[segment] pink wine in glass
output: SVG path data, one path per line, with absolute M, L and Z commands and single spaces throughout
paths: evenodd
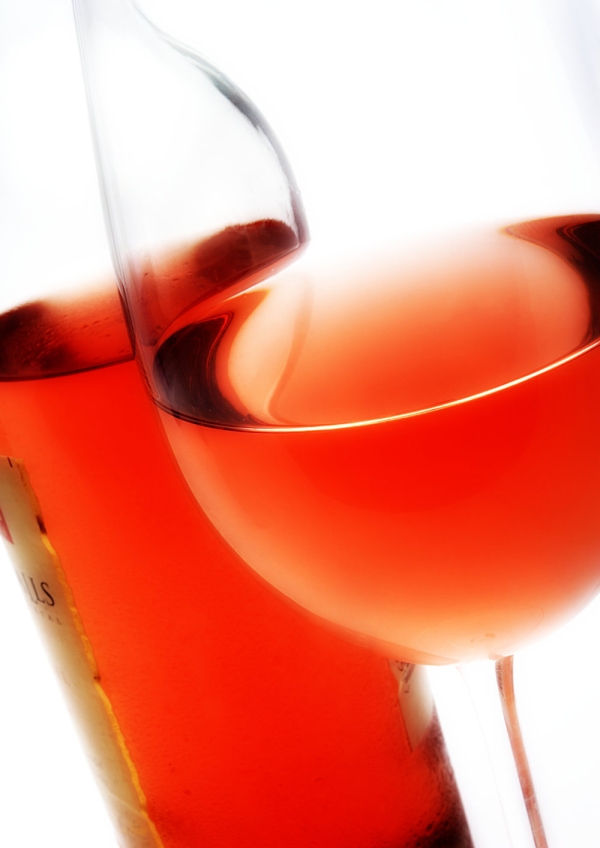
M 396 656 L 414 662 L 447 662 L 506 655 L 573 615 L 595 594 L 600 578 L 600 407 L 599 376 L 600 221 L 590 215 L 525 223 L 494 232 L 477 232 L 420 248 L 413 257 L 385 255 L 365 263 L 315 271 L 301 261 L 268 281 L 229 296 L 224 292 L 177 315 L 155 346 L 153 377 L 166 431 L 190 487 L 216 527 L 244 559 L 273 586 L 306 609 Z

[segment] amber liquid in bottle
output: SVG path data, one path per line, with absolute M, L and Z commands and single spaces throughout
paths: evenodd
M 330 632 L 268 589 L 214 532 L 187 489 L 167 447 L 159 422 L 131 353 L 116 291 L 112 287 L 83 299 L 29 304 L 0 317 L 0 393 L 1 453 L 20 460 L 26 472 L 94 664 L 94 673 L 156 839 L 145 844 L 172 848 L 240 848 L 409 846 L 467 848 L 471 841 L 431 702 L 405 669 L 393 673 L 387 660 Z M 37 618 L 50 619 L 54 611 L 40 588 L 30 599 Z M 126 848 L 140 844 L 126 834 L 119 842 Z

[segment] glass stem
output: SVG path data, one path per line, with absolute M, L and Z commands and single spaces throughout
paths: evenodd
M 480 835 L 480 841 L 487 845 L 509 845 L 513 848 L 548 848 L 517 716 L 514 694 L 512 656 L 499 661 L 495 664 L 489 661 L 473 662 L 457 666 L 466 688 L 484 744 L 491 776 L 496 792 L 496 801 L 505 827 L 504 838 L 500 833 Z M 466 803 L 469 793 L 473 790 L 468 773 L 461 787 Z M 460 767 L 463 754 L 460 746 L 451 758 L 456 760 L 455 769 Z M 464 741 L 467 748 L 469 743 L 477 744 L 471 729 L 462 730 L 474 738 Z M 481 767 L 485 768 L 484 760 L 480 760 Z M 443 699 L 439 706 L 443 708 Z
M 516 707 L 513 669 L 514 659 L 512 655 L 501 659 L 496 662 L 496 677 L 506 726 L 521 789 L 534 841 L 536 848 L 548 848 L 546 837 L 523 740 Z

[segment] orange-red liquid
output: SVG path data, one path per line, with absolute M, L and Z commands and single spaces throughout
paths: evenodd
M 308 610 L 411 662 L 445 662 L 506 655 L 574 614 L 593 596 L 600 580 L 600 350 L 597 346 L 600 241 L 597 220 L 582 217 L 528 223 L 500 233 L 477 234 L 424 253 L 413 263 L 391 259 L 330 273 L 310 274 L 297 265 L 275 281 L 191 311 L 174 322 L 157 351 L 154 369 L 164 425 L 189 485 L 216 526 L 238 553 L 275 587 Z
M 410 846 L 467 848 L 471 843 L 435 719 L 416 748 L 411 750 L 398 700 L 398 686 L 385 659 L 338 639 L 274 596 L 214 534 L 185 487 L 165 445 L 156 414 L 129 353 L 118 300 L 110 293 L 76 303 L 34 304 L 0 317 L 2 381 L 0 385 L 0 452 L 23 459 L 41 506 L 49 538 L 59 555 L 99 668 L 102 684 L 114 710 L 164 848 L 272 848 Z

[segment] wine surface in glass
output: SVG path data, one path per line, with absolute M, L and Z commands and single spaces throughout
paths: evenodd
M 212 521 L 237 552 L 273 586 L 306 609 L 399 658 L 415 662 L 450 662 L 506 655 L 575 614 L 595 593 L 600 577 L 600 529 L 597 481 L 600 470 L 600 353 L 598 331 L 600 223 L 590 215 L 528 222 L 490 233 L 475 232 L 424 247 L 413 258 L 392 255 L 331 270 L 303 268 L 301 262 L 266 283 L 198 305 L 176 319 L 164 333 L 154 361 L 154 379 L 165 428 L 190 487 Z
M 401 714 L 397 683 L 386 660 L 349 644 L 315 625 L 273 596 L 216 536 L 180 479 L 132 355 L 116 289 L 110 288 L 83 299 L 29 304 L 0 317 L 0 452 L 22 459 L 39 502 L 48 536 L 59 558 L 98 668 L 98 680 L 113 711 L 163 848 L 319 846 L 343 848 L 388 845 L 470 848 L 470 839 L 438 727 L 426 704 L 421 739 L 412 739 Z M 53 608 L 40 602 L 49 595 L 31 596 L 35 616 L 52 619 Z M 137 838 L 121 837 L 119 844 L 138 846 Z M 52 580 L 46 591 L 57 594 Z

